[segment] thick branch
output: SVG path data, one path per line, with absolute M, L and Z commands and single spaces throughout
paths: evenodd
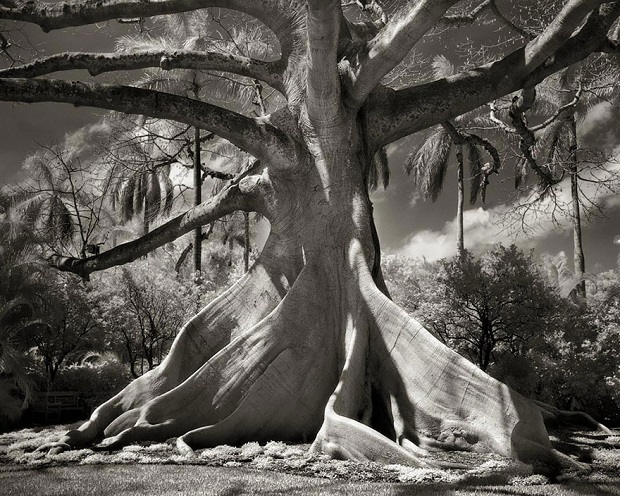
M 408 2 L 406 6 L 402 7 L 379 33 L 379 34 L 368 43 L 368 52 L 367 57 L 360 66 L 355 77 L 355 82 L 351 90 L 351 98 L 354 103 L 361 104 L 379 81 L 404 59 L 414 46 L 438 21 L 442 16 L 458 0 L 422 0 L 418 2 Z
M 45 32 L 66 27 L 87 25 L 109 20 L 148 17 L 185 12 L 211 7 L 220 7 L 245 13 L 260 20 L 272 30 L 285 45 L 291 42 L 288 36 L 292 31 L 295 17 L 299 12 L 302 2 L 282 0 L 161 0 L 154 1 L 132 0 L 102 0 L 94 2 L 89 0 L 76 0 L 51 3 L 39 0 L 0 0 L 0 19 L 18 20 L 38 24 Z M 283 53 L 288 51 L 282 46 Z
M 0 101 L 39 102 L 61 102 L 107 109 L 130 114 L 139 114 L 153 117 L 173 120 L 209 130 L 226 139 L 261 160 L 283 166 L 290 166 L 294 157 L 293 148 L 284 134 L 263 119 L 247 117 L 220 107 L 188 98 L 147 89 L 125 86 L 53 80 L 23 79 L 0 79 Z
M 307 28 L 308 32 L 308 68 L 307 77 L 308 107 L 309 117 L 313 120 L 328 122 L 334 121 L 340 113 L 340 81 L 338 72 L 337 59 L 341 13 L 340 0 L 309 0 Z
M 524 52 L 524 62 L 517 72 L 512 73 L 507 77 L 517 78 L 529 74 L 549 57 L 553 55 L 569 38 L 579 26 L 587 15 L 603 3 L 601 0 L 570 0 L 561 11 L 544 31 L 527 45 Z
M 501 159 L 498 151 L 494 145 L 488 140 L 475 134 L 459 130 L 452 122 L 448 121 L 442 124 L 455 144 L 460 145 L 467 143 L 473 146 L 482 146 L 487 152 L 493 160 L 493 165 L 486 164 L 481 172 L 480 185 L 482 202 L 485 203 L 486 188 L 489 183 L 489 178 L 491 174 L 499 174 L 499 170 L 501 166 Z
M 487 103 L 525 87 L 534 86 L 550 75 L 564 68 L 581 61 L 607 43 L 607 34 L 611 26 L 620 13 L 620 2 L 617 1 L 603 6 L 589 17 L 585 24 L 562 45 L 554 54 L 528 74 L 524 74 L 525 48 L 520 49 L 499 60 L 456 75 L 426 84 L 395 91 L 387 89 L 379 89 L 370 96 L 366 113 L 369 117 L 368 127 L 372 132 L 372 149 L 377 149 L 400 138 L 437 124 L 445 122 Z
M 194 50 L 176 50 L 170 51 L 152 50 L 133 53 L 63 53 L 43 58 L 21 66 L 0 70 L 0 77 L 35 77 L 56 72 L 77 69 L 86 69 L 93 76 L 112 71 L 142 69 L 152 67 L 160 67 L 165 70 L 178 69 L 213 70 L 229 72 L 261 80 L 279 90 L 282 90 L 281 77 L 282 68 L 280 62 L 267 62 L 240 56 Z
M 442 17 L 439 22 L 442 25 L 458 27 L 464 25 L 468 25 L 474 23 L 486 9 L 490 9 L 493 2 L 492 0 L 485 0 L 466 14 L 454 15 L 447 15 Z

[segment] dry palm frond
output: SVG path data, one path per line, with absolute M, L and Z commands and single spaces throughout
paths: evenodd
M 390 178 L 390 172 L 388 159 L 386 149 L 382 148 L 375 153 L 368 168 L 367 175 L 367 183 L 369 192 L 374 190 L 381 186 L 385 189 L 388 187 Z

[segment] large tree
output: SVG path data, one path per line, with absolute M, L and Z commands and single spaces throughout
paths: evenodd
M 227 292 L 200 312 L 182 329 L 163 364 L 138 379 L 92 414 L 90 420 L 61 439 L 54 450 L 88 444 L 104 438 L 100 446 L 110 449 L 135 440 L 177 437 L 180 450 L 243 441 L 314 439 L 313 447 L 333 456 L 425 465 L 424 448 L 491 450 L 507 456 L 563 464 L 578 463 L 552 449 L 539 408 L 446 347 L 389 299 L 381 276 L 378 241 L 368 194 L 368 176 L 375 153 L 400 138 L 444 122 L 508 93 L 532 87 L 551 74 L 596 52 L 617 50 L 617 41 L 607 37 L 620 12 L 620 2 L 576 0 L 548 4 L 535 39 L 509 44 L 511 52 L 448 78 L 410 82 L 395 90 L 381 81 L 404 61 L 426 33 L 443 24 L 475 23 L 497 11 L 498 3 L 486 0 L 470 15 L 455 13 L 456 0 L 393 1 L 357 22 L 354 9 L 345 17 L 340 0 L 119 0 L 58 2 L 0 0 L 0 18 L 36 23 L 46 31 L 122 18 L 146 17 L 219 6 L 262 22 L 279 46 L 279 59 L 259 60 L 214 50 L 151 50 L 132 53 L 63 53 L 0 71 L 0 99 L 29 102 L 50 101 L 92 106 L 174 120 L 214 132 L 257 158 L 216 196 L 136 240 L 84 260 L 57 259 L 59 268 L 85 274 L 131 261 L 155 248 L 235 210 L 257 211 L 271 221 L 271 233 L 256 264 Z M 125 85 L 36 78 L 60 70 L 87 68 L 92 74 L 152 66 L 224 71 L 262 81 L 282 94 L 282 107 L 266 116 L 250 117 L 230 109 L 178 95 Z

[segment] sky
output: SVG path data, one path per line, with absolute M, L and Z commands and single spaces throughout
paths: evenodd
M 377 226 L 382 248 L 385 252 L 414 257 L 423 257 L 430 261 L 456 254 L 456 169 L 452 160 L 442 194 L 435 203 L 423 199 L 414 191 L 411 181 L 403 171 L 403 163 L 419 136 L 404 139 L 390 145 L 388 150 L 392 179 L 389 189 L 372 194 Z M 96 120 L 104 113 L 100 110 L 63 104 L 20 104 L 0 102 L 0 184 L 16 179 L 22 161 L 41 146 L 62 142 L 66 134 Z M 505 222 L 508 198 L 515 195 L 508 166 L 499 176 L 492 176 L 486 204 L 468 205 L 465 214 L 465 247 L 475 253 L 480 253 L 499 242 L 506 244 L 514 242 L 523 249 L 533 249 L 536 257 L 545 253 L 554 254 L 563 251 L 572 261 L 572 229 L 567 218 L 554 225 L 544 218 L 527 235 Z M 590 195 L 604 207 L 601 215 L 586 222 L 583 229 L 586 271 L 596 273 L 615 267 L 620 248 L 614 241 L 615 236 L 620 235 L 620 195 L 607 191 L 590 191 Z M 113 22 L 104 26 L 72 29 L 46 36 L 36 27 L 26 27 L 30 43 L 46 53 L 56 52 L 67 46 L 79 34 L 82 50 L 113 50 L 113 37 L 128 30 Z M 620 110 L 606 105 L 598 105 L 580 126 L 579 133 L 587 139 L 620 156 Z M 79 72 L 81 78 L 88 78 L 84 72 Z M 618 164 L 610 164 L 609 168 L 618 168 Z

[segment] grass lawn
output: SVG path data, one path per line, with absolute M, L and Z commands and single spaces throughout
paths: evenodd
M 88 449 L 71 451 L 52 456 L 34 450 L 39 444 L 59 437 L 69 426 L 61 426 L 54 428 L 21 430 L 0 435 L 0 495 L 44 495 L 191 494 L 227 495 L 246 494 L 282 494 L 461 495 L 620 495 L 620 436 L 603 437 L 595 433 L 577 432 L 563 432 L 554 437 L 554 442 L 559 449 L 591 464 L 592 472 L 585 474 L 565 474 L 556 479 L 533 473 L 532 467 L 496 456 L 467 453 L 442 454 L 440 459 L 464 462 L 469 468 L 461 470 L 418 469 L 396 465 L 384 465 L 331 460 L 321 455 L 309 455 L 307 445 L 289 445 L 275 441 L 264 445 L 249 443 L 240 447 L 223 446 L 197 451 L 193 457 L 179 455 L 172 440 L 165 443 L 141 443 L 113 453 L 97 452 Z

